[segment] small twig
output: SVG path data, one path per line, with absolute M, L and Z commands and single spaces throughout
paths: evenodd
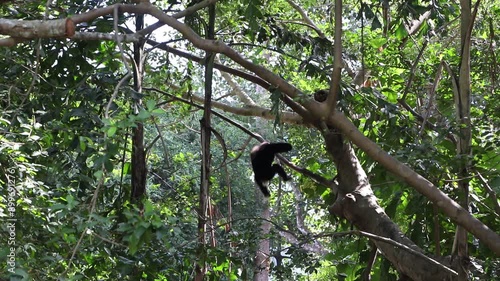
M 447 272 L 455 276 L 459 276 L 457 272 L 445 265 L 427 256 L 426 255 L 411 248 L 390 238 L 384 237 L 367 232 L 358 230 L 353 230 L 351 231 L 340 232 L 334 233 L 329 233 L 321 234 L 321 236 L 340 237 L 349 235 L 353 235 L 363 236 L 368 238 L 386 243 L 402 249 L 423 259 L 441 268 Z
M 435 95 L 438 86 L 441 79 L 442 75 L 443 64 L 439 64 L 432 87 L 429 89 L 428 94 L 428 99 L 426 108 L 424 110 L 424 114 L 421 128 L 419 134 L 419 136 L 421 136 L 424 130 L 426 124 L 431 114 L 430 113 L 434 103 Z
M 369 258 L 366 264 L 366 268 L 363 271 L 362 275 L 362 279 L 363 281 L 367 281 L 371 280 L 370 275 L 371 272 L 377 258 L 378 249 L 376 245 L 371 241 L 370 242 L 371 250 L 369 256 Z
M 290 0 L 286 0 L 301 16 L 304 23 L 300 22 L 298 23 L 303 24 L 311 28 L 317 33 L 320 38 L 326 38 L 325 34 L 318 28 L 308 16 L 304 10 L 298 5 L 292 1 Z
M 422 57 L 423 53 L 427 46 L 429 42 L 426 38 L 418 54 L 411 67 L 410 71 L 410 75 L 405 86 L 401 100 L 406 101 L 406 97 L 413 82 L 413 79 L 415 75 L 416 70 L 416 66 L 417 67 L 421 57 Z
M 487 180 L 485 179 L 479 171 L 476 171 L 477 174 L 480 180 L 490 196 L 494 206 L 496 212 L 496 216 L 500 216 L 500 204 L 498 203 L 497 194 L 489 184 Z
M 116 86 L 110 99 L 106 107 L 105 112 L 104 114 L 105 118 L 109 118 L 109 110 L 111 106 L 111 105 L 116 97 L 121 86 L 124 83 L 133 76 L 132 75 L 129 71 L 119 82 Z

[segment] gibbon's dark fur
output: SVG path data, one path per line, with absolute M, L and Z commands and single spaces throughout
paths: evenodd
M 265 197 L 270 197 L 270 192 L 267 186 L 270 180 L 277 174 L 285 181 L 290 180 L 283 168 L 278 164 L 272 164 L 275 154 L 285 152 L 292 150 L 291 144 L 287 143 L 272 143 L 264 142 L 260 144 L 253 147 L 251 151 L 251 160 L 252 166 L 254 173 L 254 178 L 257 185 L 258 185 Z

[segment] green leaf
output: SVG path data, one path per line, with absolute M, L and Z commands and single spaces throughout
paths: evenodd
M 79 141 L 80 145 L 80 149 L 81 151 L 85 151 L 86 147 L 87 149 L 87 144 L 85 142 L 85 137 L 81 136 L 80 136 L 77 138 L 81 141 Z
M 152 100 L 147 100 L 146 103 L 146 107 L 148 111 L 153 111 L 156 107 L 156 101 Z
M 94 175 L 94 177 L 98 180 L 100 180 L 103 176 L 104 175 L 102 170 L 97 170 L 99 171 L 95 171 L 93 175 Z
M 250 0 L 248 5 L 245 11 L 245 16 L 249 22 L 249 26 L 252 31 L 252 37 L 254 37 L 255 32 L 257 32 L 259 28 L 259 24 L 257 20 L 258 19 L 262 18 L 263 16 L 259 8 L 262 4 L 260 1 L 256 0 Z
M 137 116 L 139 120 L 144 120 L 149 118 L 150 116 L 151 118 L 151 113 L 143 109 L 142 108 Z
M 131 163 L 130 162 L 126 162 L 123 166 L 123 175 L 127 175 L 130 174 Z
M 105 167 L 106 171 L 110 172 L 113 171 L 114 166 L 113 162 L 112 162 L 108 159 L 107 158 L 104 162 Z
M 113 126 L 109 127 L 107 131 L 107 135 L 108 137 L 112 137 L 116 134 L 117 130 L 117 127 L 116 126 Z
M 54 204 L 48 208 L 55 211 L 56 210 L 66 209 L 67 207 L 67 205 L 66 204 L 59 203 L 55 204 Z
M 380 38 L 375 38 L 370 40 L 369 43 L 373 48 L 378 49 L 383 46 L 383 45 L 387 43 L 387 39 L 382 37 L 378 37 Z
M 406 28 L 403 23 L 400 23 L 400 24 L 396 30 L 395 32 L 395 36 L 396 36 L 398 40 L 401 40 L 408 36 L 408 32 L 407 32 Z
M 163 109 L 159 108 L 156 108 L 158 109 L 153 109 L 155 110 L 151 111 L 152 115 L 157 116 L 159 116 L 165 114 L 165 112 Z
M 384 95 L 390 103 L 396 103 L 397 101 L 397 93 L 391 89 L 389 88 L 383 88 L 382 90 L 381 88 L 381 93 L 384 94 Z

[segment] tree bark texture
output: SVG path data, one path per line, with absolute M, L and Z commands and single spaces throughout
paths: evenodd
M 135 203 L 139 203 L 146 192 L 146 177 L 147 173 L 145 152 L 144 145 L 144 128 L 142 122 L 136 122 L 136 127 L 132 129 L 132 144 L 131 167 L 132 170 L 131 181 L 132 188 L 131 193 L 131 201 Z M 144 40 L 134 43 L 134 65 L 136 66 L 134 69 L 134 90 L 140 94 L 142 91 L 143 63 L 143 56 Z M 136 15 L 136 30 L 142 30 L 144 23 L 144 15 Z M 137 100 L 133 101 L 135 114 L 138 114 L 142 102 L 141 98 Z
M 270 241 L 268 236 L 270 232 L 271 227 L 270 218 L 270 212 L 269 203 L 266 199 L 264 208 L 261 215 L 262 220 L 261 229 L 261 239 L 258 245 L 255 258 L 254 277 L 253 281 L 265 281 L 269 280 L 270 260 Z

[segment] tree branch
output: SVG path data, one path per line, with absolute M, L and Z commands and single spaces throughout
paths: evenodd
M 325 34 L 318 28 L 308 16 L 304 10 L 298 5 L 292 1 L 290 0 L 286 0 L 301 16 L 304 23 L 300 23 L 303 24 L 304 24 L 309 27 L 315 30 L 315 31 L 321 39 L 322 38 L 326 38 Z

